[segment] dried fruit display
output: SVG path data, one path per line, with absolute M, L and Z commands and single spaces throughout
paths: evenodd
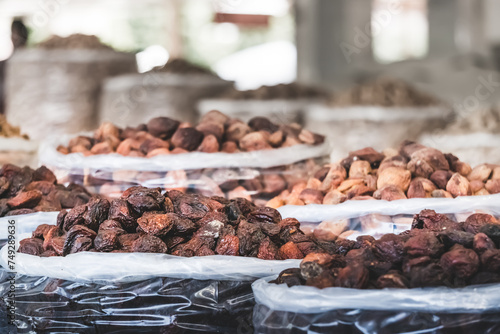
M 331 105 L 336 107 L 357 106 L 363 105 L 374 106 L 397 107 L 422 107 L 433 106 L 442 104 L 436 97 L 420 91 L 407 83 L 398 79 L 382 77 L 370 82 L 363 83 L 343 92 L 336 94 L 331 101 Z
M 195 125 L 184 123 L 165 117 L 159 117 L 152 119 L 146 124 L 141 124 L 134 128 L 128 127 L 124 129 L 119 128 L 108 122 L 104 123 L 95 132 L 93 137 L 79 136 L 72 139 L 67 146 L 58 146 L 58 151 L 64 154 L 75 153 L 81 153 L 85 155 L 91 155 L 117 153 L 125 156 L 140 157 L 153 157 L 157 155 L 186 153 L 195 151 L 208 153 L 221 152 L 227 153 L 246 152 L 292 146 L 299 144 L 317 145 L 324 142 L 324 137 L 310 132 L 297 124 L 284 125 L 280 126 L 263 117 L 255 117 L 246 124 L 236 119 L 232 119 L 215 110 L 204 115 L 199 124 Z
M 56 177 L 50 170 L 43 166 L 35 170 L 28 167 L 20 167 L 6 163 L 0 170 L 0 217 L 26 214 L 41 211 L 59 211 L 66 208 L 71 208 L 88 202 L 91 196 L 84 187 L 74 184 L 66 186 L 57 183 Z
M 389 149 L 379 152 L 370 147 L 349 153 L 348 157 L 339 162 L 325 165 L 308 180 L 297 183 L 269 201 L 266 206 L 277 208 L 284 205 L 327 204 L 338 204 L 348 200 L 369 200 L 374 199 L 391 201 L 400 199 L 421 198 L 451 198 L 461 196 L 484 195 L 500 193 L 500 166 L 488 164 L 479 165 L 473 168 L 452 154 L 444 154 L 436 149 L 424 146 L 414 142 L 406 141 L 401 144 L 399 150 Z
M 325 251 L 320 243 L 302 232 L 298 221 L 291 218 L 283 219 L 277 210 L 265 207 L 258 207 L 250 201 L 240 198 L 229 200 L 219 197 L 206 197 L 201 195 L 185 194 L 175 190 L 167 191 L 164 196 L 159 188 L 147 188 L 138 186 L 127 189 L 120 198 L 109 201 L 99 197 L 92 197 L 88 203 L 77 206 L 70 210 L 61 210 L 55 225 L 41 224 L 33 233 L 32 238 L 21 240 L 19 252 L 41 256 L 64 256 L 82 251 L 105 252 L 131 252 L 166 253 L 185 257 L 215 255 L 224 255 L 254 257 L 267 260 L 292 259 L 300 259 L 310 253 Z
M 52 36 L 48 39 L 38 44 L 37 47 L 45 49 L 93 49 L 110 50 L 112 48 L 102 43 L 97 36 L 91 35 L 78 34 L 74 34 L 67 37 L 55 36 L 57 35 Z
M 147 125 L 141 125 L 136 128 L 121 129 L 109 123 L 105 123 L 90 137 L 80 136 L 72 139 L 67 147 L 60 146 L 56 149 L 64 155 L 55 152 L 55 145 L 40 159 L 60 176 L 60 182 L 73 182 L 84 185 L 94 193 L 115 197 L 129 187 L 139 185 L 151 187 L 160 187 L 167 190 L 173 189 L 210 196 L 224 196 L 229 199 L 243 197 L 262 205 L 299 180 L 305 179 L 325 161 L 329 150 L 322 137 L 306 130 L 295 124 L 280 126 L 263 117 L 255 117 L 247 123 L 232 119 L 217 111 L 212 111 L 204 116 L 200 123 L 195 127 L 164 117 L 153 118 Z M 98 163 L 92 164 L 86 169 L 73 161 L 71 153 L 79 152 L 86 156 L 100 154 L 104 165 Z M 216 160 L 203 160 L 207 157 L 192 157 L 188 155 L 172 155 L 189 152 L 221 153 Z M 134 165 L 127 168 L 127 162 L 120 163 L 121 157 L 111 153 L 116 153 L 130 157 L 142 157 Z M 304 144 L 292 155 L 281 150 L 275 155 L 271 153 L 272 149 L 289 147 Z M 154 160 L 150 163 L 147 159 L 158 155 L 167 155 L 164 162 Z M 231 154 L 247 151 L 243 160 Z M 178 169 L 170 171 L 170 159 Z M 57 159 L 42 158 L 54 153 Z M 215 161 L 221 164 L 213 168 Z
M 206 68 L 193 64 L 183 59 L 179 58 L 171 59 L 163 66 L 156 67 L 150 72 L 172 73 L 176 74 L 193 75 L 208 75 L 214 77 L 218 77 L 215 73 Z
M 262 86 L 256 89 L 243 91 L 232 88 L 224 92 L 219 96 L 213 97 L 216 98 L 238 100 L 261 100 L 284 99 L 294 99 L 317 98 L 326 98 L 330 95 L 322 89 L 304 85 L 295 82 L 288 84 L 280 84 L 272 86 Z
M 500 283 L 500 224 L 495 217 L 487 214 L 472 214 L 465 221 L 460 222 L 450 219 L 448 215 L 439 214 L 432 210 L 424 210 L 414 216 L 412 229 L 399 234 L 385 234 L 379 240 L 369 236 L 360 236 L 354 241 L 341 238 L 327 243 L 321 243 L 325 252 L 309 253 L 302 261 L 299 269 L 290 269 L 282 272 L 274 283 L 292 285 L 306 285 L 320 288 L 333 287 L 341 287 L 362 289 L 413 288 L 437 286 L 458 287 L 479 284 Z

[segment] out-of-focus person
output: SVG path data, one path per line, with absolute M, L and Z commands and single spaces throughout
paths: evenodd
M 24 24 L 22 18 L 15 18 L 12 23 L 11 28 L 11 38 L 13 45 L 14 53 L 16 49 L 26 46 L 28 38 L 28 30 Z M 5 92 L 4 92 L 6 69 L 6 60 L 0 62 L 0 114 L 3 114 L 5 110 Z

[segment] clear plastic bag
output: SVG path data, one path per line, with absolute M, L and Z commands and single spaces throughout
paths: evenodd
M 101 284 L 93 283 L 77 283 L 70 281 L 45 277 L 17 275 L 15 281 L 16 293 L 16 327 L 8 325 L 5 303 L 0 298 L 0 333 L 76 333 L 80 334 L 101 333 L 192 333 L 197 332 L 220 333 L 252 333 L 251 320 L 254 302 L 250 281 L 227 281 L 162 278 L 153 278 L 146 280 L 126 283 L 110 282 Z M 4 297 L 10 286 L 7 272 L 0 268 L 0 296 Z
M 19 253 L 15 256 L 16 276 L 16 323 L 19 333 L 39 332 L 78 333 L 179 333 L 199 332 L 236 333 L 251 333 L 251 315 L 254 302 L 250 284 L 256 279 L 271 275 L 291 267 L 298 267 L 300 260 L 270 261 L 247 257 L 213 256 L 186 258 L 163 254 L 141 253 L 106 253 L 83 252 L 61 257 L 45 258 Z M 39 213 L 31 215 L 32 221 L 24 221 L 23 228 L 16 222 L 19 233 L 15 234 L 16 242 L 31 236 L 28 226 L 44 223 L 55 223 L 56 217 L 53 213 L 45 214 Z M 10 287 L 7 272 L 0 267 L 0 297 L 4 297 Z M 4 300 L 0 299 L 0 329 L 11 329 L 3 319 L 6 311 Z M 8 248 L 6 244 L 1 251 L 0 266 L 7 268 Z
M 268 283 L 277 276 L 257 280 L 252 286 L 257 304 L 254 310 L 253 321 L 256 333 L 364 333 L 368 334 L 385 333 L 496 333 L 500 328 L 500 284 L 473 286 L 459 289 L 443 288 L 363 290 L 342 288 L 330 288 L 322 289 L 306 286 L 287 287 L 284 283 L 280 285 Z
M 500 198 L 500 194 L 481 196 L 468 196 L 453 198 L 421 198 L 397 200 L 393 201 L 377 200 L 349 201 L 335 205 L 320 205 L 312 204 L 304 206 L 284 206 L 277 209 L 284 218 L 297 218 L 301 223 L 301 228 L 307 233 L 321 234 L 327 238 L 330 232 L 331 237 L 341 235 L 349 239 L 353 239 L 362 234 L 377 237 L 387 233 L 399 233 L 411 228 L 414 215 L 425 209 L 430 209 L 443 214 L 448 214 L 458 221 L 464 221 L 470 214 L 479 212 L 488 213 L 496 216 L 500 216 L 500 209 L 498 205 Z
M 268 150 L 237 153 L 206 153 L 198 152 L 156 156 L 151 158 L 129 157 L 116 154 L 85 156 L 81 153 L 63 154 L 56 150 L 58 145 L 67 143 L 69 138 L 52 138 L 42 144 L 39 152 L 41 163 L 53 171 L 60 182 L 72 182 L 85 185 L 92 192 L 112 197 L 118 196 L 123 190 L 136 185 L 166 189 L 176 189 L 208 195 L 224 196 L 228 198 L 243 197 L 264 205 L 268 200 L 287 188 L 288 184 L 305 179 L 319 168 L 326 159 L 330 151 L 328 144 L 314 146 L 304 145 Z

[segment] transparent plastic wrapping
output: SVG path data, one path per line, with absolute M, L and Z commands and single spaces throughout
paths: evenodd
M 164 254 L 140 253 L 113 253 L 81 252 L 63 257 L 49 257 L 45 258 L 21 253 L 16 253 L 16 269 L 18 273 L 33 276 L 45 276 L 81 282 L 124 282 L 142 280 L 154 277 L 163 277 L 226 280 L 249 280 L 267 276 L 271 274 L 277 274 L 285 269 L 299 266 L 301 260 L 263 260 L 256 258 L 218 255 L 188 258 Z M 3 247 L 1 251 L 0 265 L 6 267 L 8 260 L 8 252 L 7 247 Z M 21 240 L 24 236 L 19 236 L 17 240 Z
M 219 333 L 252 332 L 251 319 L 254 302 L 250 284 L 256 279 L 276 274 L 288 268 L 299 266 L 300 260 L 268 261 L 250 257 L 212 256 L 184 258 L 163 254 L 141 253 L 109 253 L 81 252 L 63 257 L 51 257 L 45 258 L 19 253 L 15 256 L 16 276 L 16 314 L 18 333 L 42 332 L 78 333 L 164 333 L 215 332 Z M 31 235 L 27 228 L 29 224 L 54 223 L 56 217 L 53 213 L 32 215 L 33 221 L 24 224 L 15 235 L 17 243 Z M 0 268 L 0 297 L 5 297 L 10 285 L 5 270 Z M 1 251 L 0 265 L 5 268 L 8 260 L 8 249 L 5 245 Z M 1 317 L 0 328 L 11 328 L 1 321 L 7 317 Z M 0 317 L 5 312 L 5 305 L 0 305 Z
M 5 305 L 0 298 L 0 333 L 76 333 L 80 334 L 107 333 L 192 333 L 196 332 L 219 333 L 252 333 L 251 320 L 254 302 L 250 281 L 225 281 L 167 278 L 152 278 L 147 280 L 124 283 L 112 282 L 100 284 L 94 283 L 77 283 L 70 281 L 46 277 L 17 275 L 15 280 L 16 296 L 16 328 L 8 325 Z M 7 272 L 0 268 L 0 296 L 4 297 L 10 286 Z
M 284 284 L 278 285 L 269 283 L 274 277 L 257 280 L 252 286 L 256 302 L 253 317 L 254 333 L 362 333 L 366 334 L 391 333 L 497 333 L 500 328 L 500 284 L 467 287 L 459 289 L 442 288 L 365 290 L 341 288 L 331 288 L 321 289 L 305 286 L 288 287 Z
M 481 196 L 468 196 L 453 198 L 422 198 L 397 200 L 391 201 L 377 200 L 348 201 L 335 205 L 320 205 L 312 204 L 304 206 L 295 206 L 289 205 L 277 208 L 283 218 L 297 218 L 301 223 L 301 228 L 304 232 L 328 239 L 340 236 L 353 240 L 360 235 L 371 235 L 377 238 L 386 233 L 393 233 L 397 234 L 411 228 L 414 215 L 425 209 L 430 209 L 440 213 L 451 215 L 458 221 L 464 221 L 470 214 L 480 212 L 500 216 L 500 209 L 498 205 L 500 198 L 500 194 Z
M 80 152 L 64 155 L 56 150 L 57 146 L 67 142 L 70 138 L 54 138 L 42 143 L 40 150 L 41 163 L 53 170 L 60 182 L 73 182 L 85 185 L 92 192 L 112 197 L 118 196 L 122 191 L 132 186 L 139 185 L 201 193 L 206 196 L 215 195 L 229 198 L 242 197 L 264 204 L 296 181 L 305 179 L 317 170 L 326 159 L 330 151 L 328 144 L 312 146 L 308 145 L 299 145 L 278 149 L 236 153 L 207 153 L 197 152 L 181 154 L 161 155 L 150 158 L 131 157 L 114 154 L 83 156 Z

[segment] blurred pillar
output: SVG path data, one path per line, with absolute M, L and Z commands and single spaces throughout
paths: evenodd
M 167 16 L 166 24 L 167 32 L 165 35 L 166 40 L 162 43 L 166 46 L 168 51 L 171 58 L 181 58 L 183 55 L 183 47 L 182 34 L 181 32 L 183 27 L 182 22 L 182 0 L 164 0 L 165 11 Z
M 335 86 L 340 85 L 346 81 L 350 81 L 354 68 L 372 61 L 372 48 L 370 34 L 371 12 L 371 0 L 295 0 L 294 4 L 296 19 L 296 34 L 298 66 L 297 72 L 299 81 L 311 84 L 331 84 Z
M 484 0 L 428 0 L 428 6 L 429 28 L 429 56 L 434 58 L 451 56 L 457 54 L 479 54 L 487 56 L 489 51 L 488 50 L 485 32 L 485 23 Z

